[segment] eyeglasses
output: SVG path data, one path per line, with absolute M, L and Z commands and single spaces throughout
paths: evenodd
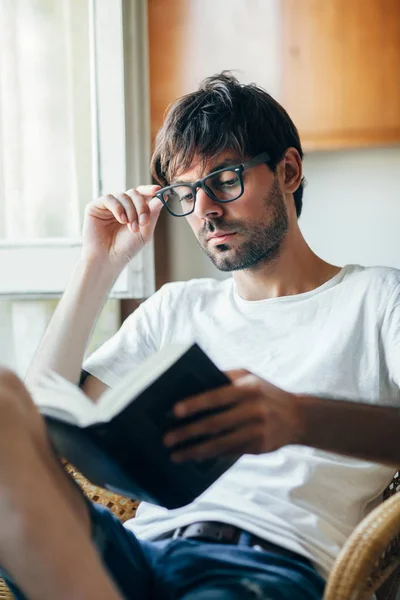
M 224 203 L 232 202 L 240 197 L 244 193 L 243 174 L 244 170 L 267 162 L 271 159 L 267 153 L 263 153 L 241 164 L 220 169 L 195 182 L 182 184 L 178 183 L 163 188 L 155 194 L 163 203 L 171 215 L 178 217 L 186 216 L 194 212 L 196 199 L 196 192 L 200 188 L 213 200 L 217 202 Z

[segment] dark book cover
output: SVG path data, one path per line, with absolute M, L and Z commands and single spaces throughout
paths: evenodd
M 229 383 L 228 377 L 219 370 L 198 345 L 194 345 L 118 414 L 106 423 L 96 424 L 83 428 L 65 423 L 52 417 L 46 417 L 50 436 L 59 455 L 66 459 L 94 484 L 138 500 L 143 500 L 172 509 L 188 504 L 203 492 L 235 462 L 234 458 L 219 458 L 198 462 L 193 461 L 177 464 L 170 460 L 169 451 L 162 442 L 163 435 L 175 425 L 187 423 L 189 419 L 176 419 L 172 412 L 173 405 L 180 400 Z

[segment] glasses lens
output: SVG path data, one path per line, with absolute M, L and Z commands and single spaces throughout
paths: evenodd
M 219 201 L 230 201 L 239 197 L 242 192 L 242 185 L 240 177 L 238 173 L 234 171 L 227 170 L 220 173 L 212 175 L 205 180 L 205 185 Z
M 190 187 L 183 185 L 176 185 L 165 190 L 163 194 L 163 198 L 169 209 L 174 215 L 181 216 L 191 213 L 193 210 L 195 198 L 193 192 Z

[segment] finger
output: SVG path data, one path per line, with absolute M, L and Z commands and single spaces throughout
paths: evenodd
M 130 190 L 127 192 L 133 198 L 138 216 L 138 224 L 142 227 L 146 227 L 151 224 L 154 226 L 156 221 L 163 206 L 162 201 L 153 195 L 160 189 L 160 186 L 141 186 L 135 190 Z M 138 193 L 140 189 L 146 192 L 145 194 Z M 151 191 L 151 194 L 147 193 Z
M 241 453 L 252 453 L 257 452 L 259 446 L 261 446 L 264 435 L 263 427 L 259 426 L 250 425 L 233 431 L 227 432 L 220 436 L 202 441 L 187 448 L 175 451 L 170 454 L 170 458 L 175 462 L 181 462 L 189 460 L 200 461 L 204 459 L 230 455 L 235 456 L 240 449 Z
M 138 217 L 136 209 L 131 197 L 126 193 L 122 193 L 115 196 L 119 202 L 123 205 L 127 217 L 128 223 L 132 223 L 138 220 Z
M 114 195 L 109 194 L 102 197 L 98 200 L 103 203 L 104 207 L 108 209 L 113 215 L 118 222 L 122 224 L 126 224 L 128 222 L 128 218 L 123 205 L 117 199 Z
M 136 188 L 137 191 L 142 195 L 148 198 L 150 198 L 154 197 L 155 193 L 161 189 L 161 186 L 153 184 L 149 185 L 141 185 Z
M 154 195 L 162 188 L 158 185 L 149 185 L 147 186 L 140 186 L 136 189 L 146 198 L 150 214 L 150 224 L 155 225 L 161 211 L 164 205 L 162 201 Z
M 147 203 L 148 198 L 141 194 L 138 190 L 134 189 L 130 189 L 126 194 L 131 198 L 136 210 L 137 215 L 139 224 L 142 225 L 148 224 L 149 220 L 149 215 L 150 211 L 148 205 L 148 201 Z
M 157 197 L 153 197 L 149 202 L 148 204 L 150 211 L 152 214 L 156 213 L 156 214 L 160 212 L 164 205 L 162 201 Z
M 202 411 L 209 410 L 214 408 L 221 407 L 241 401 L 245 398 L 254 397 L 254 391 L 250 386 L 246 387 L 242 386 L 236 388 L 232 383 L 201 394 L 187 398 L 175 404 L 173 410 L 176 417 L 182 417 L 192 415 Z
M 136 218 L 131 224 L 131 230 L 134 232 L 139 232 L 141 227 L 146 227 L 150 222 L 150 210 L 148 206 L 147 198 L 134 189 L 130 189 L 127 193 L 131 199 L 136 211 Z
M 260 393 L 262 393 L 276 396 L 276 394 L 280 395 L 285 393 L 283 389 L 276 386 L 270 382 L 266 380 L 262 379 L 255 375 L 249 372 L 243 376 L 233 381 L 233 386 L 238 387 L 254 387 L 254 389 L 258 389 Z
M 168 448 L 184 442 L 189 442 L 191 439 L 211 435 L 220 434 L 225 431 L 235 429 L 253 421 L 258 422 L 258 411 L 253 409 L 253 407 L 240 403 L 232 406 L 215 415 L 211 415 L 197 420 L 189 424 L 180 426 L 173 429 L 166 434 L 164 438 L 164 443 Z
M 247 375 L 252 374 L 246 369 L 233 369 L 224 372 L 232 382 Z

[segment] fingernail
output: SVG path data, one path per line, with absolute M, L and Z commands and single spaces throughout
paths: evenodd
M 182 461 L 184 460 L 183 456 L 178 453 L 172 453 L 170 456 L 170 458 L 173 462 L 178 463 L 184 462 Z
M 164 438 L 164 444 L 167 446 L 173 446 L 175 442 L 175 439 L 173 435 L 167 434 Z
M 142 225 L 142 226 L 147 224 L 149 220 L 147 214 L 141 214 L 139 217 L 139 224 Z
M 180 404 L 176 404 L 174 408 L 174 411 L 175 415 L 180 417 L 185 415 L 186 411 L 186 406 L 182 403 Z

